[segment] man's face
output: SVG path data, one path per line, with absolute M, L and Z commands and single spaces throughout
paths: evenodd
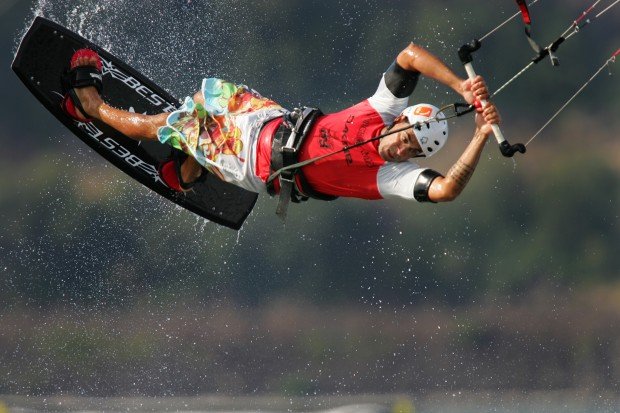
M 382 139 L 379 144 L 378 149 L 380 155 L 385 161 L 392 162 L 402 162 L 415 157 L 423 155 L 421 148 L 417 139 L 414 134 L 414 127 L 410 127 L 405 130 L 388 136 Z M 401 129 L 409 125 L 407 121 L 402 120 L 394 124 L 395 125 L 390 129 L 395 130 Z

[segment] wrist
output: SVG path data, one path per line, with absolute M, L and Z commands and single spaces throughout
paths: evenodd
M 468 91 L 466 85 L 467 79 L 463 79 L 457 77 L 454 82 L 452 86 L 453 89 L 459 94 L 465 98 Z
M 492 132 L 490 125 L 484 125 L 481 127 L 477 127 L 474 134 L 474 140 L 485 141 L 488 139 Z

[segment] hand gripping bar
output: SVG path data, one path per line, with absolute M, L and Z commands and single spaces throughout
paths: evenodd
M 472 42 L 464 45 L 458 50 L 459 57 L 464 66 L 469 78 L 472 79 L 476 77 L 476 73 L 471 62 L 473 61 L 472 54 L 481 47 L 481 42 L 475 38 Z M 493 132 L 498 143 L 502 155 L 506 157 L 513 157 L 516 152 L 522 153 L 522 154 L 526 152 L 526 146 L 520 143 L 512 145 L 506 140 L 497 124 L 492 125 Z M 481 100 L 482 108 L 486 107 L 487 101 L 485 100 Z

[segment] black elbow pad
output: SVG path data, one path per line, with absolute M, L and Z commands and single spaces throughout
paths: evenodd
M 414 186 L 414 198 L 419 202 L 429 202 L 436 203 L 429 199 L 429 190 L 433 181 L 438 177 L 444 177 L 439 173 L 431 169 L 425 169 L 419 176 Z
M 402 98 L 410 96 L 414 91 L 418 81 L 420 74 L 419 72 L 409 71 L 402 68 L 395 60 L 385 73 L 384 77 L 385 77 L 386 86 L 395 97 Z

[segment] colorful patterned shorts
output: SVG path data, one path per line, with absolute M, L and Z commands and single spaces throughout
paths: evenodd
M 219 167 L 217 160 L 220 155 L 233 155 L 239 157 L 244 149 L 244 141 L 242 131 L 236 121 L 236 117 L 269 108 L 275 110 L 282 108 L 272 100 L 263 97 L 255 91 L 243 85 L 238 85 L 215 78 L 203 79 L 201 88 L 206 104 L 195 103 L 192 98 L 187 97 L 183 105 L 176 111 L 170 114 L 167 120 L 167 125 L 158 129 L 158 137 L 160 141 L 181 150 L 197 159 L 199 163 L 211 170 L 215 167 Z

